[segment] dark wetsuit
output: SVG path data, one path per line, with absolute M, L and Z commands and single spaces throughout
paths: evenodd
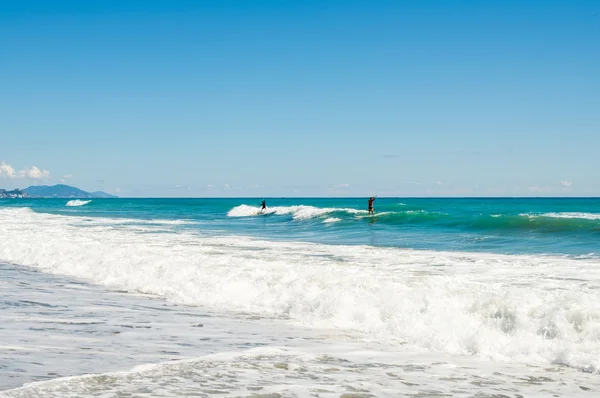
M 266 201 L 263 200 L 261 204 L 261 210 L 267 209 L 266 208 Z
M 370 197 L 368 203 L 368 209 L 369 213 L 374 213 L 373 207 L 373 203 L 375 199 L 375 197 Z

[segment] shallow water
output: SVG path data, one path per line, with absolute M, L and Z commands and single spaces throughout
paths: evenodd
M 352 244 L 352 233 L 346 230 L 334 245 L 315 242 L 316 229 L 299 239 L 316 217 L 331 219 L 331 210 L 318 210 L 324 214 L 305 218 L 297 214 L 315 213 L 314 209 L 277 210 L 283 215 L 232 216 L 229 212 L 246 212 L 249 208 L 227 202 L 223 214 L 213 221 L 182 217 L 168 217 L 159 208 L 153 218 L 132 211 L 128 216 L 96 210 L 96 214 L 70 212 L 90 206 L 95 202 L 61 207 L 68 211 L 44 210 L 49 205 L 0 207 L 0 290 L 3 304 L 0 322 L 0 388 L 3 396 L 253 396 L 398 396 L 595 396 L 600 390 L 600 262 L 591 245 L 586 255 L 569 252 L 571 244 L 562 243 L 563 253 L 537 253 L 544 243 L 525 253 L 510 245 L 509 255 L 498 250 L 442 250 L 430 244 L 427 250 L 397 246 Z M 381 236 L 402 238 L 402 233 L 385 230 Z M 529 231 L 532 241 L 546 232 Z M 371 238 L 379 240 L 379 230 L 374 229 Z M 269 224 L 272 217 L 290 217 Z M 276 224 L 282 236 L 269 229 Z M 459 233 L 444 239 L 459 239 Z M 434 235 L 423 235 L 425 243 Z
M 40 213 L 68 215 L 92 218 L 104 217 L 137 226 L 161 225 L 182 230 L 205 233 L 214 236 L 242 235 L 265 239 L 351 245 L 366 245 L 427 250 L 483 252 L 510 254 L 600 255 L 600 198 L 528 198 L 458 199 L 378 198 L 375 202 L 375 217 L 367 214 L 365 198 L 267 198 L 267 211 L 259 211 L 260 199 L 95 199 L 88 201 L 61 199 L 0 199 L 0 208 L 25 207 Z
M 2 264 L 0 268 L 3 276 L 2 346 L 1 389 L 11 389 L 0 393 L 3 397 L 160 396 L 309 396 L 328 397 L 407 396 L 428 397 L 445 396 L 460 397 L 483 396 L 589 396 L 600 391 L 600 382 L 596 374 L 581 372 L 562 366 L 532 366 L 491 362 L 467 356 L 409 350 L 397 345 L 365 340 L 352 332 L 294 327 L 279 319 L 262 319 L 246 314 L 219 316 L 197 307 L 176 305 L 154 297 L 107 290 L 76 280 L 48 275 L 18 266 Z M 28 300 L 22 300 L 26 290 Z M 26 382 L 26 387 L 15 388 Z

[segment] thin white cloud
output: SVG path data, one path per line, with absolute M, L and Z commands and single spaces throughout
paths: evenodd
M 443 185 L 443 182 L 440 180 L 436 181 L 435 184 L 439 186 Z
M 566 180 L 562 180 L 561 182 L 560 180 L 560 185 L 564 188 L 570 188 L 572 185 L 572 181 Z
M 346 183 L 342 184 L 338 184 L 332 185 L 333 188 L 340 189 L 344 189 L 349 188 L 350 185 Z
M 231 188 L 230 187 L 229 184 L 224 184 L 224 188 L 227 189 Z
M 50 172 L 46 170 L 42 170 L 35 166 L 33 166 L 30 168 L 17 171 L 12 166 L 7 164 L 4 161 L 0 163 L 0 177 L 4 178 L 13 179 L 27 178 L 32 179 L 42 179 L 47 178 L 50 174 Z

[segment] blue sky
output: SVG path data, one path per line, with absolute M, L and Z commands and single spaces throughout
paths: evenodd
M 600 196 L 600 2 L 592 1 L 145 1 L 45 1 L 9 0 L 0 2 L 0 162 L 0 186 L 9 188 L 64 182 L 89 190 L 101 190 L 126 196 L 361 196 L 370 194 L 412 196 Z

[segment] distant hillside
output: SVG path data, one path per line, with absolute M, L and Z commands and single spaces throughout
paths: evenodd
M 100 191 L 91 193 L 82 190 L 74 187 L 62 184 L 51 186 L 32 186 L 23 190 L 26 193 L 31 197 L 58 198 L 80 198 L 84 199 L 95 198 L 112 198 L 117 196 L 110 195 Z

